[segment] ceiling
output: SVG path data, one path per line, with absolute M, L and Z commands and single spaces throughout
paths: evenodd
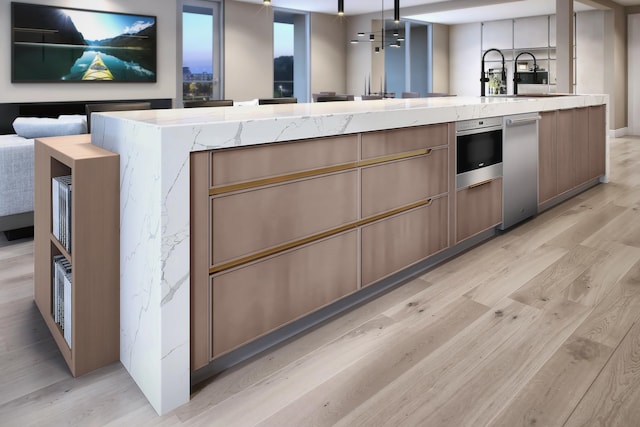
M 402 18 L 435 23 L 452 24 L 475 22 L 551 14 L 555 13 L 556 0 L 400 0 Z M 271 0 L 273 7 L 333 14 L 337 12 L 337 0 Z M 345 16 L 369 13 L 380 13 L 383 9 L 389 11 L 386 16 L 391 17 L 393 6 L 393 0 L 344 0 Z M 591 10 L 595 8 L 574 0 L 574 9 L 578 11 Z M 626 6 L 640 5 L 640 0 L 614 0 L 618 4 Z M 259 4 L 263 0 L 238 0 L 246 2 Z

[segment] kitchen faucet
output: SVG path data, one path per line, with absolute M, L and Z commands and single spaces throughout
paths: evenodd
M 519 74 L 520 74 L 517 69 L 517 61 L 520 56 L 524 54 L 526 54 L 530 55 L 533 59 L 534 63 L 533 70 L 534 75 L 533 77 L 533 81 L 536 82 L 537 64 L 535 56 L 531 53 L 525 51 L 518 54 L 515 59 L 516 68 L 514 71 L 514 76 L 513 80 L 514 84 L 513 91 L 514 95 L 517 95 L 518 91 L 518 82 L 520 81 Z
M 489 52 L 494 51 L 498 52 L 502 58 L 502 71 L 501 75 L 502 77 L 502 81 L 506 81 L 505 60 L 503 53 L 499 50 L 495 48 L 491 48 L 486 51 L 485 52 L 482 57 L 481 66 L 481 96 L 485 96 L 485 83 L 490 81 L 485 72 L 485 57 Z

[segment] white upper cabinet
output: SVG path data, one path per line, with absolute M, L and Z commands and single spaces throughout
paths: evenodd
M 515 49 L 534 48 L 547 47 L 549 43 L 549 16 L 536 16 L 538 17 L 519 18 L 514 20 L 513 35 Z
M 505 20 L 485 22 L 482 25 L 482 49 L 485 50 L 493 48 L 502 49 L 512 49 L 513 45 L 513 20 Z
M 549 19 L 549 46 L 552 47 L 556 47 L 556 17 L 555 15 L 551 15 Z

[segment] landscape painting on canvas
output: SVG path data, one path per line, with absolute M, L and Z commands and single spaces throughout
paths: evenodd
M 156 36 L 156 17 L 19 3 L 12 3 L 12 82 L 131 82 L 156 82 L 156 55 L 157 51 Z

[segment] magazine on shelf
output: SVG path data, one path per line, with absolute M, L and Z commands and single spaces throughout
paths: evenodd
M 54 236 L 63 246 L 71 254 L 71 214 L 72 210 L 71 203 L 72 192 L 71 175 L 52 178 L 52 231 Z
M 53 177 L 52 180 L 52 232 L 55 238 L 60 241 L 60 212 L 59 189 L 59 185 L 57 177 Z
M 63 296 L 63 324 L 62 326 L 65 340 L 71 349 L 72 339 L 71 335 L 72 329 L 71 323 L 72 319 L 72 297 L 71 290 L 72 292 L 71 283 L 71 269 L 69 268 L 64 275 L 64 281 L 63 285 L 64 289 Z
M 54 322 L 62 329 L 64 337 L 71 348 L 71 340 L 72 328 L 71 324 L 72 316 L 72 270 L 71 263 L 62 255 L 57 255 L 53 257 L 53 292 L 52 313 L 54 318 Z

